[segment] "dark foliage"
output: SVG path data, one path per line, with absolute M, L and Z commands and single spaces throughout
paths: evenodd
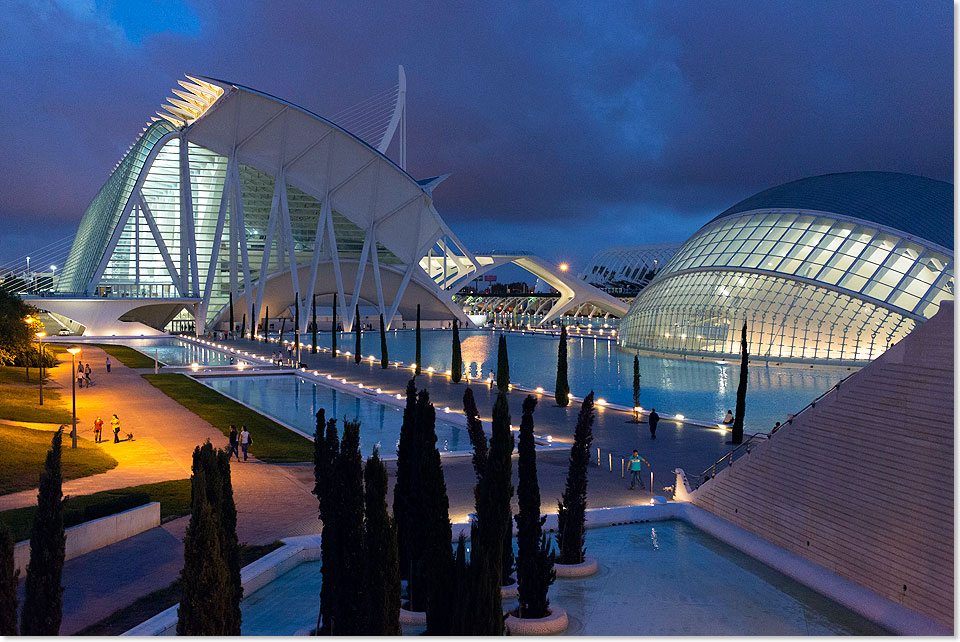
M 401 635 L 398 619 L 400 604 L 400 581 L 398 564 L 396 527 L 387 510 L 386 498 L 387 490 L 387 473 L 376 449 L 367 460 L 364 471 L 365 493 L 365 527 L 364 538 L 366 554 L 365 590 L 365 636 Z
M 497 367 L 496 378 L 496 385 L 500 391 L 506 393 L 509 389 L 510 380 L 509 373 L 509 364 L 505 334 L 501 333 L 499 338 L 498 347 Z
M 299 293 L 295 293 L 295 313 L 293 333 L 294 333 L 294 359 L 298 361 L 300 354 L 300 318 Z
M 268 342 L 269 322 L 270 315 L 269 314 L 269 306 L 265 306 L 265 314 L 263 334 L 263 342 L 266 343 Z
M 542 529 L 545 518 L 541 516 L 541 500 L 537 476 L 533 413 L 538 400 L 530 394 L 523 402 L 518 447 L 518 513 L 516 517 L 518 531 L 517 578 L 519 586 L 519 617 L 524 618 L 541 618 L 547 615 L 549 603 L 547 595 L 550 586 L 555 579 L 554 554 Z
M 365 631 L 365 595 L 364 509 L 362 470 L 362 461 L 359 449 L 359 422 L 345 420 L 340 452 L 335 464 L 335 473 L 338 484 L 337 508 L 338 514 L 336 521 L 338 550 L 340 571 L 336 588 L 338 592 L 338 608 L 334 615 L 335 635 L 362 635 Z
M 335 468 L 340 449 L 340 444 L 335 419 L 329 419 L 315 465 L 316 486 L 315 491 L 319 500 L 319 515 L 323 524 L 321 542 L 321 568 L 322 578 L 319 616 L 321 634 L 333 635 L 338 628 L 335 616 L 338 611 L 338 587 L 341 572 L 340 563 L 337 519 L 339 515 L 338 500 L 340 490 Z
M 566 327 L 562 325 L 558 347 L 558 353 L 557 374 L 555 388 L 555 398 L 558 406 L 565 407 L 569 404 L 569 394 L 570 390 L 568 380 L 567 338 Z
M 472 389 L 468 387 L 464 392 L 463 403 L 469 438 L 473 449 L 472 462 L 478 484 L 482 476 L 486 465 L 488 449 L 487 440 L 482 425 Z
M 454 383 L 459 383 L 462 378 L 463 366 L 461 350 L 461 345 L 459 335 L 459 320 L 454 320 L 453 325 L 452 352 L 451 378 Z
M 246 338 L 246 313 L 244 313 L 242 317 L 242 321 L 241 326 L 240 335 L 242 338 Z
M 311 353 L 315 355 L 318 351 L 318 328 L 317 323 L 316 300 L 316 295 L 314 294 L 312 302 L 312 326 L 311 330 L 312 334 L 311 339 Z
M 232 289 L 229 293 L 229 314 L 230 330 L 231 336 L 236 330 L 234 314 L 233 294 Z
M 589 452 L 593 437 L 592 428 L 594 417 L 594 395 L 592 390 L 584 399 L 579 413 L 574 436 L 574 442 L 571 448 L 566 486 L 562 499 L 558 505 L 558 536 L 559 554 L 558 561 L 563 564 L 578 564 L 584 562 L 584 536 L 587 489 L 587 468 L 589 464 Z
M 459 537 L 454 559 L 454 610 L 452 620 L 451 636 L 474 636 L 476 627 L 474 604 L 474 578 L 472 574 L 472 565 L 467 561 L 466 538 L 462 532 Z
M 15 541 L 11 530 L 4 522 L 0 522 L 0 636 L 17 636 L 18 612 L 17 585 L 20 571 L 15 568 L 14 553 Z
M 746 335 L 747 333 L 747 324 L 744 322 L 741 333 L 741 362 L 736 400 L 734 421 L 732 427 L 732 443 L 737 444 L 741 444 L 743 440 L 743 430 L 745 406 L 745 399 L 747 390 L 748 378 L 748 351 Z
M 416 445 L 417 432 L 416 421 L 416 391 L 415 380 L 411 379 L 407 385 L 405 406 L 398 445 L 393 507 L 398 536 L 398 555 L 401 577 L 409 581 L 412 571 L 414 557 L 412 551 L 416 544 L 415 524 L 412 518 L 413 509 L 412 497 L 419 473 L 419 450 Z
M 636 409 L 640 404 L 640 377 L 638 356 L 634 354 L 633 365 L 633 407 Z M 639 423 L 639 411 L 634 410 L 634 421 Z
M 358 303 L 355 307 L 354 327 L 355 333 L 355 353 L 354 357 L 355 363 L 359 364 L 362 360 L 361 349 L 361 344 L 362 326 L 360 321 L 359 308 Z
M 331 337 L 331 357 L 336 359 L 337 353 L 337 336 L 338 338 L 337 326 L 338 322 L 337 317 L 337 294 L 336 291 L 333 295 L 332 314 Z
M 379 318 L 380 322 L 380 333 L 381 355 L 381 369 L 387 369 L 389 364 L 388 357 L 388 352 L 385 331 L 384 319 L 381 313 Z
M 65 535 L 63 523 L 62 473 L 61 466 L 62 442 L 62 428 L 54 433 L 51 448 L 48 452 L 40 479 L 37 507 L 30 538 L 30 558 L 26 572 L 23 609 L 20 628 L 21 635 L 58 636 L 62 617 L 62 573 L 65 556 Z

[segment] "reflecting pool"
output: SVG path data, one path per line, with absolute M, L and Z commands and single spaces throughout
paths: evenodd
M 251 363 L 247 360 L 183 340 L 166 338 L 144 338 L 117 340 L 110 342 L 128 346 L 137 350 L 152 358 L 156 357 L 162 365 L 173 366 L 188 366 L 194 363 L 201 365 L 231 365 L 238 362 Z
M 403 412 L 399 407 L 389 406 L 339 391 L 292 374 L 219 377 L 199 377 L 199 381 L 225 395 L 246 404 L 259 412 L 310 435 L 315 433 L 317 410 L 324 407 L 327 419 L 338 418 L 341 432 L 343 419 L 360 419 L 360 441 L 361 453 L 365 457 L 371 454 L 374 447 L 379 447 L 383 457 L 395 457 Z M 443 453 L 470 450 L 469 438 L 465 429 L 442 420 L 443 410 L 438 408 L 436 428 L 438 449 Z
M 640 405 L 670 414 L 681 413 L 692 419 L 719 421 L 735 404 L 740 367 L 735 363 L 690 361 L 640 356 Z M 749 370 L 745 426 L 749 429 L 767 431 L 778 421 L 783 422 L 787 413 L 795 413 L 850 372 L 814 368 L 772 367 L 756 362 Z M 594 389 L 597 398 L 632 407 L 633 355 L 619 351 L 615 342 L 590 338 L 570 338 L 568 344 L 568 376 L 572 394 L 581 398 Z M 507 337 L 511 382 L 530 388 L 540 386 L 551 391 L 555 388 L 558 338 L 547 335 L 508 333 Z M 460 332 L 463 363 L 472 376 L 487 377 L 496 366 L 498 334 L 480 330 L 464 330 Z M 445 330 L 424 330 L 422 334 L 422 367 L 432 366 L 440 372 L 450 369 L 452 332 Z M 415 336 L 413 331 L 387 332 L 388 358 L 409 363 L 415 362 Z M 380 357 L 379 331 L 367 331 L 362 334 L 362 355 Z M 342 350 L 354 351 L 355 339 L 353 333 L 340 333 L 337 346 Z M 330 347 L 330 332 L 318 334 L 318 345 Z M 309 332 L 302 339 L 310 342 Z
M 566 635 L 887 635 L 886 631 L 857 614 L 762 563 L 682 521 L 673 520 L 606 527 L 586 530 L 587 553 L 599 559 L 600 571 L 592 577 L 583 579 L 558 579 L 549 591 L 550 602 L 566 609 L 570 623 Z M 243 635 L 288 635 L 316 624 L 321 577 L 320 562 L 306 562 L 242 599 Z M 422 633 L 422 627 L 404 627 L 404 634 Z M 516 600 L 504 602 L 504 608 L 515 608 Z

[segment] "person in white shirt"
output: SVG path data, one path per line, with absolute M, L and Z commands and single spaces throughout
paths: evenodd
M 248 456 L 248 448 L 252 441 L 250 433 L 247 430 L 246 426 L 241 426 L 241 431 L 239 436 L 241 449 L 243 453 L 243 460 L 247 462 Z

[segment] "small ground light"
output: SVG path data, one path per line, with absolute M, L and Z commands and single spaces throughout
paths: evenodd
M 607 401 L 604 399 L 601 398 L 596 400 L 596 404 L 600 406 L 605 406 L 607 405 Z
M 538 393 L 543 393 L 544 391 L 544 389 L 542 387 L 538 387 L 534 390 Z
M 444 412 L 446 413 L 450 413 L 451 411 L 449 407 L 444 407 Z
M 401 394 L 397 393 L 399 394 L 396 394 L 396 398 L 399 400 L 401 400 L 403 398 Z
M 410 367 L 415 370 L 417 365 L 416 363 L 412 363 Z
M 363 385 L 364 384 L 360 383 L 358 384 L 358 388 L 363 389 Z
M 683 419 L 684 421 L 685 417 L 683 414 L 679 414 L 675 415 L 675 418 L 682 421 Z
M 381 388 L 376 388 L 376 392 L 377 394 L 381 394 L 382 391 Z
M 451 376 L 452 375 L 452 371 L 451 370 L 447 370 L 443 373 L 447 376 Z
M 347 380 L 345 379 L 341 379 L 341 383 L 346 384 L 347 382 Z

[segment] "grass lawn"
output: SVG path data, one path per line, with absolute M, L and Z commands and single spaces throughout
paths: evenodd
M 44 387 L 44 406 L 39 405 L 39 368 L 31 368 L 29 383 L 25 377 L 25 369 L 2 365 L 0 369 L 0 418 L 18 421 L 46 423 L 67 423 L 72 421 L 72 415 L 68 404 L 69 398 L 64 399 L 59 390 Z M 49 381 L 49 369 L 45 374 L 45 381 Z
M 102 620 L 83 629 L 75 634 L 83 636 L 118 636 L 163 611 L 179 603 L 181 594 L 180 580 L 178 579 L 165 588 L 160 589 L 138 599 L 129 606 L 121 608 Z M 253 562 L 283 545 L 279 540 L 267 545 L 241 545 L 241 567 Z
M 103 344 L 92 344 L 103 350 L 112 357 L 130 368 L 153 368 L 155 360 L 138 351 L 126 346 Z
M 0 450 L 3 454 L 3 464 L 0 468 L 0 495 L 6 494 L 38 487 L 40 474 L 53 437 L 54 432 L 0 424 Z M 64 481 L 75 479 L 101 473 L 116 467 L 118 462 L 94 442 L 80 438 L 76 450 L 69 447 L 69 436 L 65 434 L 62 455 L 62 469 Z
M 309 462 L 313 460 L 313 442 L 268 418 L 181 374 L 143 374 L 144 378 L 171 398 L 204 419 L 228 436 L 231 423 L 237 426 L 246 425 L 254 440 L 249 451 L 262 461 L 269 463 Z
M 120 511 L 154 501 L 161 502 L 161 520 L 190 514 L 190 479 L 182 479 L 128 487 L 68 498 L 64 506 L 64 518 L 66 527 L 82 523 L 94 509 L 104 513 L 104 509 L 115 505 Z M 8 524 L 13 532 L 15 541 L 21 541 L 29 538 L 36 506 L 0 511 L 0 520 Z

